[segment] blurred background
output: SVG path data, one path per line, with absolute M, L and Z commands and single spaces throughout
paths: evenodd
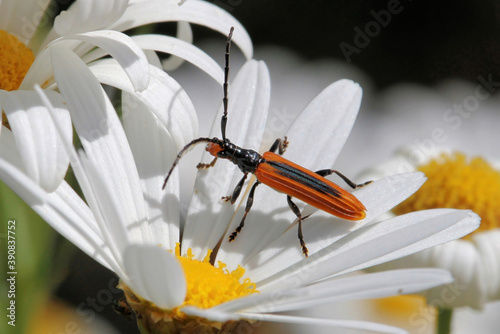
M 335 167 L 352 177 L 363 170 L 390 157 L 393 151 L 401 146 L 426 142 L 435 127 L 444 128 L 448 139 L 446 144 L 494 160 L 500 157 L 495 143 L 498 138 L 499 103 L 497 91 L 500 87 L 500 2 L 491 0 L 477 1 L 468 0 L 458 1 L 365 0 L 309 1 L 216 0 L 210 2 L 222 7 L 242 23 L 254 42 L 255 58 L 264 60 L 270 69 L 272 85 L 271 113 L 297 114 L 327 85 L 341 78 L 349 78 L 360 83 L 364 91 L 363 103 L 357 123 Z M 77 308 L 77 315 L 85 320 L 97 316 L 112 324 L 118 333 L 138 333 L 136 325 L 113 312 L 111 301 L 119 296 L 114 289 L 116 278 L 77 249 L 69 250 L 70 244 L 63 249 L 70 255 L 67 269 L 62 270 L 60 282 L 54 285 L 54 295 L 66 304 Z M 223 96 L 220 87 L 194 67 L 185 65 L 171 74 L 185 87 L 201 116 L 200 136 L 206 133 Z M 454 105 L 466 103 L 468 96 L 474 95 L 478 85 L 492 94 L 465 119 L 457 131 L 442 116 L 449 110 L 454 111 Z M 225 37 L 203 27 L 193 26 L 194 43 L 208 53 L 222 65 Z M 362 316 L 365 305 L 348 305 L 344 307 L 332 307 L 319 316 L 338 314 Z M 144 29 L 175 35 L 175 24 L 158 24 Z M 238 49 L 233 47 L 232 75 L 241 66 L 243 59 Z M 61 0 L 56 8 L 63 11 L 71 2 Z M 463 324 L 463 334 L 471 329 Z
M 288 48 L 308 62 L 325 58 L 337 60 L 357 67 L 372 79 L 377 89 L 382 89 L 401 82 L 412 82 L 430 85 L 452 78 L 476 81 L 478 76 L 491 74 L 498 78 L 499 70 L 499 27 L 500 3 L 496 1 L 432 1 L 390 0 L 346 1 L 288 1 L 282 0 L 268 1 L 224 0 L 211 2 L 224 8 L 241 21 L 254 41 L 256 48 L 263 45 L 270 45 Z M 204 38 L 207 31 L 195 32 L 195 38 Z

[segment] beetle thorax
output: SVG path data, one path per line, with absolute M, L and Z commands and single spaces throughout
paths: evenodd
M 232 143 L 227 139 L 224 141 L 212 142 L 208 144 L 206 149 L 210 154 L 219 158 L 225 159 L 229 160 L 239 167 L 240 170 L 244 173 L 253 173 L 262 159 L 262 157 L 256 151 L 239 147 Z

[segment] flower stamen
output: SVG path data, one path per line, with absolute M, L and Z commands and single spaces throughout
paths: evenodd
M 228 333 L 239 326 L 243 326 L 252 322 L 247 320 L 229 321 L 223 323 L 211 321 L 203 318 L 185 315 L 182 311 L 183 306 L 194 306 L 200 308 L 209 308 L 230 300 L 257 292 L 255 284 L 248 279 L 241 281 L 245 271 L 242 267 L 238 266 L 238 268 L 230 272 L 222 262 L 218 261 L 218 267 L 214 267 L 210 262 L 211 249 L 202 261 L 195 259 L 191 249 L 187 250 L 187 256 L 180 256 L 180 243 L 176 244 L 175 254 L 184 269 L 187 282 L 187 294 L 183 304 L 170 310 L 161 309 L 148 300 L 144 300 L 138 296 L 127 286 L 122 282 L 117 286 L 124 291 L 126 303 L 134 312 L 139 326 L 144 332 L 154 333 Z
M 33 52 L 15 36 L 5 31 L 0 29 L 0 89 L 8 91 L 17 90 L 21 84 L 25 76 L 32 64 L 35 58 Z
M 496 210 L 497 204 L 500 200 L 500 173 L 496 170 L 485 160 L 480 157 L 475 157 L 468 160 L 464 154 L 456 152 L 452 155 L 444 154 L 424 165 L 419 167 L 418 170 L 424 172 L 428 178 L 427 182 L 411 197 L 394 209 L 396 214 L 402 214 L 414 211 L 435 208 L 471 209 L 481 217 L 481 225 L 475 232 L 497 228 L 500 220 L 500 211 Z
M 255 283 L 251 282 L 250 279 L 241 280 L 246 270 L 240 266 L 231 272 L 226 268 L 226 264 L 219 261 L 216 267 L 210 263 L 211 250 L 209 250 L 203 261 L 195 260 L 191 250 L 189 248 L 185 257 L 179 255 L 179 246 L 176 246 L 176 255 L 184 270 L 187 281 L 187 294 L 184 303 L 181 307 L 189 305 L 201 308 L 210 308 L 233 299 L 246 296 L 257 292 Z

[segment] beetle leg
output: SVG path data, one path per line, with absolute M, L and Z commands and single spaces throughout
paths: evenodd
M 364 183 L 360 184 L 357 184 L 348 179 L 348 178 L 341 173 L 335 170 L 329 169 L 326 169 L 322 170 L 316 171 L 317 174 L 323 177 L 330 175 L 334 173 L 336 174 L 344 180 L 351 188 L 356 189 L 367 185 L 373 182 L 374 181 L 368 181 Z
M 231 205 L 235 203 L 235 202 L 239 196 L 245 180 L 246 180 L 247 176 L 247 173 L 245 173 L 243 177 L 238 183 L 233 192 L 231 196 L 225 196 L 221 199 L 227 202 L 231 201 Z
M 279 149 L 278 151 L 280 155 L 284 155 L 283 154 L 288 146 L 289 143 L 286 136 L 285 136 L 283 140 L 280 138 L 276 139 L 276 140 L 273 144 L 269 150 L 269 151 L 274 153 L 277 149 Z
M 216 162 L 218 157 L 215 157 L 211 162 L 207 164 L 205 163 L 197 163 L 199 164 L 195 167 L 198 169 L 207 169 L 214 166 Z
M 297 217 L 298 219 L 298 236 L 302 250 L 303 254 L 307 257 L 308 257 L 308 250 L 305 243 L 303 238 L 302 227 L 302 218 L 300 210 L 297 206 L 292 200 L 291 196 L 287 195 L 287 199 L 288 203 L 289 206 Z
M 253 204 L 254 195 L 256 187 L 261 183 L 257 180 L 256 182 L 252 187 L 249 194 L 246 205 L 244 215 L 240 223 L 233 233 L 229 236 L 229 242 L 233 241 L 241 230 L 243 228 L 245 220 Z

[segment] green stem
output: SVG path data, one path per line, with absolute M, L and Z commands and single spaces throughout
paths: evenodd
M 436 333 L 439 334 L 450 334 L 451 332 L 451 324 L 453 312 L 453 309 L 449 308 L 444 308 L 438 307 L 437 310 L 438 311 L 437 318 L 437 324 Z

